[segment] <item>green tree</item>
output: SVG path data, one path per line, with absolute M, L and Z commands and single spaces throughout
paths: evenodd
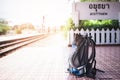
M 72 19 L 73 18 L 69 18 L 66 23 L 66 25 L 62 25 L 61 28 L 61 29 L 64 33 L 65 38 L 67 38 L 67 34 L 70 29 L 75 29 L 75 25 Z
M 8 21 L 2 18 L 0 18 L 0 35 L 5 34 L 10 30 L 10 26 L 8 26 Z
M 74 29 L 75 27 L 75 25 L 72 19 L 73 18 L 69 18 L 67 21 L 66 28 L 66 30 Z
M 10 30 L 10 27 L 8 25 L 0 23 L 0 35 L 5 34 L 9 31 L 7 30 Z

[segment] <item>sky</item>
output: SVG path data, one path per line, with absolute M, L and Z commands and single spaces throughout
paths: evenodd
M 0 0 L 0 18 L 3 18 L 9 20 L 11 25 L 19 24 L 24 23 L 32 23 L 34 25 L 41 25 L 42 23 L 42 17 L 45 16 L 44 24 L 48 26 L 54 26 L 64 24 L 66 20 L 67 20 L 69 16 L 70 18 L 70 9 L 68 5 L 68 0 Z

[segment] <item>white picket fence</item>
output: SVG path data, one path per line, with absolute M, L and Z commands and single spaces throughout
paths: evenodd
M 74 39 L 74 34 L 79 34 L 79 33 L 83 35 L 88 34 L 89 37 L 91 35 L 93 40 L 95 41 L 97 45 L 105 45 L 112 44 L 112 45 L 116 44 L 120 44 L 120 30 L 119 29 L 115 30 L 114 29 L 110 30 L 109 29 L 105 30 L 104 29 L 100 30 L 99 29 L 95 30 L 93 28 L 90 32 L 88 29 L 85 31 L 82 29 L 79 31 L 77 28 L 75 31 L 71 30 L 69 31 L 68 36 L 68 44 L 71 45 L 73 43 Z

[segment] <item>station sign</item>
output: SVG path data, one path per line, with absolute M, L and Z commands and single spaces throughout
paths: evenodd
M 118 2 L 76 2 L 78 3 L 74 3 L 73 9 L 75 9 L 72 11 L 78 12 L 78 15 L 75 16 L 78 16 L 79 20 L 88 20 L 99 19 L 103 19 L 101 20 L 106 19 L 117 19 L 118 20 L 119 19 L 120 11 L 120 3 Z

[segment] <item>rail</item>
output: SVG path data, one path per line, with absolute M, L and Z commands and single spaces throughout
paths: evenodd
M 26 45 L 41 39 L 46 37 L 48 34 L 37 34 L 35 35 L 27 36 L 15 38 L 6 40 L 1 40 L 0 43 L 0 55 L 11 51 Z

